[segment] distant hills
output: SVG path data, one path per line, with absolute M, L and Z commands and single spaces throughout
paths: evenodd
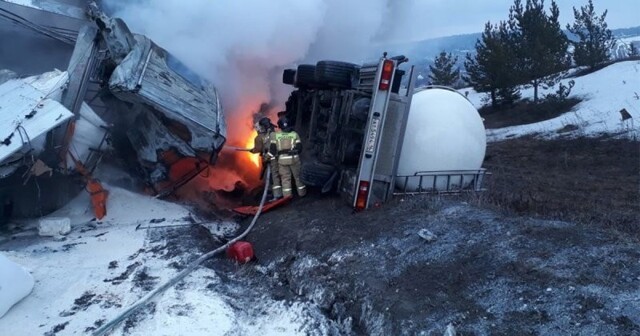
M 419 41 L 389 45 L 385 46 L 390 55 L 403 54 L 409 58 L 412 64 L 417 65 L 418 74 L 425 78 L 428 74 L 428 66 L 433 63 L 433 59 L 442 51 L 449 52 L 458 57 L 458 61 L 462 67 L 466 54 L 475 52 L 475 43 L 481 37 L 482 33 L 467 34 L 429 39 Z M 635 41 L 634 37 L 637 37 L 637 41 L 640 41 L 640 26 L 634 27 L 618 29 L 613 29 L 612 31 L 615 37 L 622 41 L 617 43 L 612 53 L 617 58 L 624 56 L 630 42 Z M 571 33 L 565 32 L 570 39 L 576 39 Z

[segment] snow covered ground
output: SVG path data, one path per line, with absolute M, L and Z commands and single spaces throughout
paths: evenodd
M 63 240 L 36 236 L 35 223 L 23 223 L 10 234 L 0 236 L 0 251 L 11 260 L 28 269 L 36 280 L 34 291 L 9 311 L 0 321 L 0 335 L 75 335 L 91 332 L 149 291 L 178 272 L 187 261 L 184 253 L 174 253 L 161 237 L 162 229 L 143 229 L 148 226 L 161 225 L 189 225 L 196 220 L 187 208 L 134 193 L 109 185 L 110 197 L 108 214 L 102 223 L 93 222 L 87 194 L 83 193 L 70 204 L 51 216 L 71 218 L 73 231 Z M 219 290 L 220 279 L 212 269 L 201 267 L 175 287 L 170 289 L 145 308 L 141 313 L 122 323 L 113 335 L 252 335 L 260 333 L 266 335 L 288 335 L 305 334 L 309 308 L 302 304 L 290 305 L 261 297 L 255 308 L 260 312 L 253 317 L 238 309 L 239 304 Z M 215 231 L 229 231 L 228 223 L 213 223 L 208 227 Z M 157 239 L 150 239 L 155 233 Z
M 577 130 L 562 135 L 571 134 L 575 135 L 596 136 L 602 134 L 613 134 L 637 139 L 640 135 L 640 61 L 626 61 L 613 64 L 599 71 L 581 77 L 565 79 L 561 82 L 567 85 L 570 80 L 576 81 L 569 97 L 579 97 L 585 99 L 570 112 L 553 119 L 527 125 L 487 130 L 487 141 L 497 141 L 530 134 L 536 134 L 546 137 L 556 137 L 560 135 L 557 131 L 570 125 L 577 126 Z M 482 101 L 486 93 L 478 93 L 470 89 L 460 89 L 462 93 L 468 92 L 468 98 L 478 109 L 484 105 Z M 524 88 L 521 92 L 523 98 L 533 99 L 533 88 Z M 620 111 L 625 108 L 632 118 L 622 122 Z M 555 92 L 557 86 L 553 88 L 540 90 L 540 96 Z

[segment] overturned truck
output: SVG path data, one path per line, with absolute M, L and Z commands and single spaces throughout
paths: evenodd
M 110 150 L 144 181 L 150 193 L 162 196 L 169 194 L 215 162 L 218 154 L 226 140 L 226 128 L 222 109 L 217 92 L 214 86 L 193 72 L 179 60 L 145 36 L 131 33 L 122 19 L 108 17 L 93 4 L 89 7 L 87 24 L 81 28 L 66 72 L 56 71 L 39 76 L 20 78 L 7 71 L 3 72 L 4 80 L 0 82 L 0 105 L 12 114 L 4 114 L 0 147 L 0 189 L 1 217 L 4 222 L 12 217 L 42 216 L 63 205 L 89 182 L 98 182 L 92 176 L 104 153 Z
M 306 185 L 319 188 L 324 192 L 337 192 L 358 211 L 382 204 L 396 194 L 430 193 L 457 193 L 465 191 L 479 191 L 483 189 L 482 182 L 486 171 L 481 168 L 486 146 L 485 130 L 478 112 L 465 96 L 450 88 L 432 86 L 414 90 L 415 74 L 413 66 L 407 72 L 399 67 L 408 60 L 405 56 L 387 57 L 386 53 L 376 62 L 360 65 L 336 61 L 319 61 L 315 65 L 307 64 L 283 71 L 283 82 L 295 87 L 287 102 L 285 114 L 295 126 L 303 141 L 301 178 Z
M 283 82 L 294 86 L 297 90 L 293 91 L 286 104 L 286 114 L 295 125 L 303 139 L 304 147 L 301 177 L 307 185 L 319 187 L 325 191 L 338 190 L 356 209 L 361 210 L 386 201 L 392 196 L 400 153 L 413 93 L 414 78 L 413 67 L 410 72 L 407 87 L 402 90 L 402 79 L 406 72 L 398 67 L 409 60 L 405 56 L 389 57 L 385 55 L 380 61 L 359 66 L 351 63 L 332 61 L 321 61 L 314 65 L 301 65 L 295 70 L 284 70 Z

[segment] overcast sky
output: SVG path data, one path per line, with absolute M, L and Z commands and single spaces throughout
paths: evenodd
M 400 4 L 404 3 L 401 16 L 417 26 L 409 27 L 411 39 L 420 39 L 443 36 L 478 32 L 482 31 L 487 21 L 497 22 L 508 18 L 508 11 L 514 0 L 391 0 Z M 622 28 L 640 26 L 640 0 L 593 0 L 598 15 L 608 8 L 607 22 L 610 28 Z M 573 12 L 572 7 L 579 7 L 587 4 L 588 0 L 555 0 L 560 9 L 560 17 L 563 27 L 568 23 L 573 21 Z M 548 8 L 551 1 L 546 0 L 545 4 Z M 526 4 L 526 0 L 521 1 Z

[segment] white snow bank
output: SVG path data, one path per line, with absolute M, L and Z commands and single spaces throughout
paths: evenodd
M 164 240 L 149 240 L 157 231 L 137 230 L 137 223 L 163 218 L 168 222 L 182 222 L 190 213 L 188 208 L 106 185 L 110 192 L 107 217 L 93 229 L 86 226 L 74 228 L 64 241 L 56 241 L 37 237 L 12 240 L 0 244 L 0 249 L 14 260 L 31 270 L 38 283 L 33 292 L 0 320 L 0 335 L 42 335 L 64 327 L 57 335 L 77 335 L 90 333 L 91 329 L 117 315 L 147 292 L 136 278 L 142 270 L 148 275 L 151 288 L 167 280 L 179 271 L 172 264 L 184 264 L 180 257 L 166 259 L 155 253 L 154 249 L 163 248 Z M 111 335 L 190 335 L 194 336 L 237 335 L 304 335 L 314 328 L 312 310 L 303 304 L 288 306 L 266 297 L 251 299 L 251 311 L 238 310 L 233 298 L 219 292 L 230 285 L 223 283 L 213 270 L 204 267 L 197 270 L 154 300 L 152 314 L 141 314 L 134 325 L 121 324 Z M 73 225 L 85 223 L 93 218 L 88 195 L 84 193 L 52 216 L 69 216 Z M 242 293 L 245 288 L 233 288 L 232 292 Z
M 57 325 L 71 321 L 60 335 L 73 333 L 84 334 L 87 327 L 93 326 L 96 320 L 114 315 L 122 310 L 122 306 L 137 300 L 140 294 L 133 290 L 134 286 L 129 279 L 118 285 L 104 281 L 121 275 L 131 263 L 146 261 L 138 251 L 145 247 L 146 230 L 136 230 L 137 222 L 160 218 L 179 220 L 190 215 L 190 211 L 182 206 L 106 185 L 109 191 L 108 214 L 96 229 L 84 232 L 77 227 L 62 241 L 35 237 L 10 240 L 0 248 L 11 259 L 31 270 L 38 284 L 32 293 L 0 320 L 0 335 L 42 335 Z M 69 217 L 73 226 L 87 223 L 94 217 L 88 194 L 83 192 L 71 202 L 51 215 L 53 217 Z M 70 316 L 66 313 L 73 313 L 74 302 L 87 292 L 95 294 L 93 301 L 100 302 Z M 161 260 L 148 269 L 150 274 L 165 278 L 176 271 L 166 265 L 172 260 Z M 111 263 L 118 264 L 115 268 L 110 268 Z M 110 306 L 105 302 L 114 302 Z
M 8 312 L 10 308 L 20 301 L 30 293 L 34 286 L 34 279 L 26 270 L 0 253 L 0 319 Z
M 141 222 L 147 222 L 152 219 L 159 219 L 163 218 L 167 221 L 179 222 L 192 215 L 190 210 L 178 204 L 157 199 L 150 196 L 138 194 L 130 191 L 103 183 L 104 188 L 109 192 L 107 203 L 107 213 L 101 222 L 106 225 L 122 225 L 137 224 Z M 88 193 L 82 192 L 81 194 L 64 207 L 55 212 L 50 216 L 57 217 L 67 217 L 71 219 L 72 226 L 89 222 L 94 218 L 94 215 Z
M 531 124 L 487 130 L 488 140 L 493 141 L 533 134 L 537 134 L 549 138 L 564 135 L 573 135 L 596 136 L 604 134 L 609 134 L 637 138 L 640 134 L 640 89 L 640 61 L 623 61 L 611 65 L 603 69 L 581 77 L 563 79 L 561 82 L 567 85 L 570 80 L 576 81 L 569 97 L 577 97 L 585 99 L 570 112 L 549 120 Z M 470 89 L 461 89 L 461 93 L 468 92 L 468 99 L 479 109 L 483 106 L 482 98 L 487 93 L 478 93 Z M 521 90 L 523 98 L 533 99 L 533 87 Z M 633 117 L 625 121 L 622 120 L 620 112 L 624 108 Z M 541 89 L 539 95 L 543 96 L 557 90 L 557 86 L 549 89 Z M 558 132 L 568 126 L 578 127 L 576 131 L 569 132 Z

